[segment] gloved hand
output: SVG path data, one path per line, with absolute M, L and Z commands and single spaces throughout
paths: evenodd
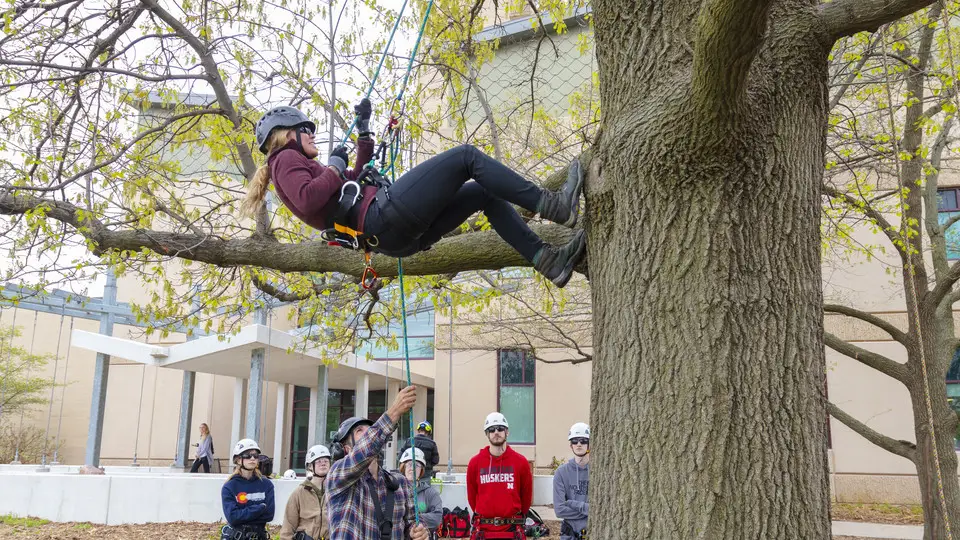
M 349 167 L 349 152 L 347 148 L 341 145 L 335 148 L 328 159 L 328 165 L 337 169 L 341 175 Z
M 356 125 L 359 137 L 366 137 L 372 135 L 369 126 L 369 122 L 372 115 L 372 104 L 368 98 L 363 98 L 354 108 L 357 120 Z

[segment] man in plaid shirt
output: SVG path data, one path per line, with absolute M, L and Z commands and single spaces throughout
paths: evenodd
M 344 456 L 333 463 L 326 479 L 326 494 L 331 540 L 428 540 L 428 531 L 423 525 L 414 523 L 414 504 L 413 487 L 402 474 L 382 470 L 377 459 L 384 445 L 397 427 L 402 415 L 412 408 L 416 400 L 416 388 L 411 385 L 401 390 L 394 403 L 375 423 L 359 418 L 352 418 L 342 423 L 334 444 L 334 455 L 338 454 L 336 446 L 340 445 Z M 382 512 L 388 512 L 387 496 L 394 497 L 392 517 L 383 516 L 384 520 L 378 524 L 376 500 Z M 381 532 L 381 523 L 385 526 Z M 388 484 L 396 489 L 389 489 Z

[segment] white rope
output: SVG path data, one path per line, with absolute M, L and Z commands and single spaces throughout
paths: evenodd
M 20 446 L 22 442 L 23 423 L 25 410 L 26 407 L 21 407 L 21 412 L 17 437 L 17 443 L 16 445 L 14 463 L 20 462 L 19 455 Z M 34 343 L 37 326 L 39 312 L 35 310 L 35 316 L 29 349 L 29 356 L 33 357 Z M 28 381 L 31 374 L 32 374 L 32 370 L 28 368 L 27 375 Z
M 72 344 L 72 331 L 74 327 L 75 318 L 71 316 L 68 334 L 69 335 L 65 363 L 60 401 L 60 407 L 58 417 L 58 423 L 56 439 L 54 449 L 54 455 L 53 464 L 59 464 L 58 456 L 61 430 L 62 425 L 64 401 L 67 384 L 68 370 Z
M 43 450 L 41 456 L 41 465 L 46 467 L 47 459 L 48 443 L 54 396 L 59 365 L 59 358 L 63 329 L 65 314 L 65 307 L 66 303 L 64 299 L 64 304 L 62 307 L 58 333 L 55 361 L 48 407 L 48 413 L 46 426 L 43 443 Z
M 143 364 L 141 374 L 140 389 L 138 401 L 138 409 L 135 434 L 135 443 L 133 460 L 133 464 L 137 466 L 138 453 L 139 437 L 140 423 L 142 408 L 142 396 L 144 384 L 146 365 Z

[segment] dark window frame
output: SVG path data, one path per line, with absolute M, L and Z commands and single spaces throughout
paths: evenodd
M 496 390 L 497 398 L 497 410 L 501 411 L 501 388 L 505 386 L 508 387 L 522 387 L 533 388 L 533 440 L 529 442 L 519 442 L 507 441 L 511 444 L 519 446 L 529 446 L 536 445 L 537 436 L 537 398 L 536 375 L 536 360 L 532 352 L 527 349 L 497 349 L 497 370 L 496 374 L 497 378 Z M 521 353 L 521 377 L 522 383 L 502 383 L 502 352 L 517 352 Z M 529 360 L 533 368 L 533 382 L 526 382 L 526 371 L 524 362 Z

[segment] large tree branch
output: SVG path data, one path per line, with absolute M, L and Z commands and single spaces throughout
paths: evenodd
M 737 101 L 743 94 L 748 73 L 762 42 L 767 25 L 768 13 L 773 0 L 753 0 L 740 2 L 733 0 L 706 0 L 701 7 L 697 21 L 697 28 L 692 87 L 695 104 L 704 111 L 724 113 L 733 110 Z
M 879 328 L 889 334 L 892 338 L 905 346 L 909 346 L 913 340 L 904 332 L 891 323 L 871 314 L 846 306 L 831 304 L 824 304 L 823 309 L 825 312 L 836 313 L 861 320 Z
M 867 440 L 885 450 L 914 462 L 916 457 L 916 445 L 908 441 L 894 439 L 884 435 L 871 428 L 848 414 L 834 404 L 828 401 L 827 406 L 830 415 Z
M 907 372 L 904 366 L 882 355 L 867 350 L 847 342 L 827 332 L 824 332 L 824 344 L 839 353 L 856 360 L 867 366 L 872 368 L 905 384 L 907 377 Z
M 292 244 L 281 243 L 259 235 L 241 239 L 225 239 L 207 235 L 186 234 L 142 229 L 112 230 L 83 210 L 67 202 L 22 195 L 1 194 L 0 199 L 0 215 L 20 215 L 30 212 L 43 212 L 47 217 L 69 225 L 88 240 L 92 252 L 97 255 L 112 251 L 152 251 L 163 256 L 176 257 L 223 267 L 250 266 L 269 268 L 282 272 L 334 272 L 359 277 L 363 270 L 362 259 L 358 253 L 342 248 L 329 246 L 325 241 L 310 241 Z M 515 266 L 531 266 L 528 262 L 490 229 L 441 240 L 432 249 L 404 259 L 404 272 L 411 275 L 430 275 L 473 270 L 492 270 Z M 560 244 L 568 241 L 573 231 L 559 225 L 547 224 L 532 224 L 533 231 L 549 243 Z M 396 259 L 384 256 L 373 256 L 373 266 L 380 276 L 395 276 L 397 272 Z
M 863 31 L 874 31 L 884 24 L 891 22 L 933 4 L 933 0 L 837 0 L 819 5 L 819 15 L 824 27 L 831 38 L 836 39 Z
M 932 309 L 938 307 L 940 303 L 952 289 L 954 284 L 960 279 L 960 260 L 952 264 L 949 269 L 942 278 L 938 280 L 934 288 L 922 297 L 922 302 Z

